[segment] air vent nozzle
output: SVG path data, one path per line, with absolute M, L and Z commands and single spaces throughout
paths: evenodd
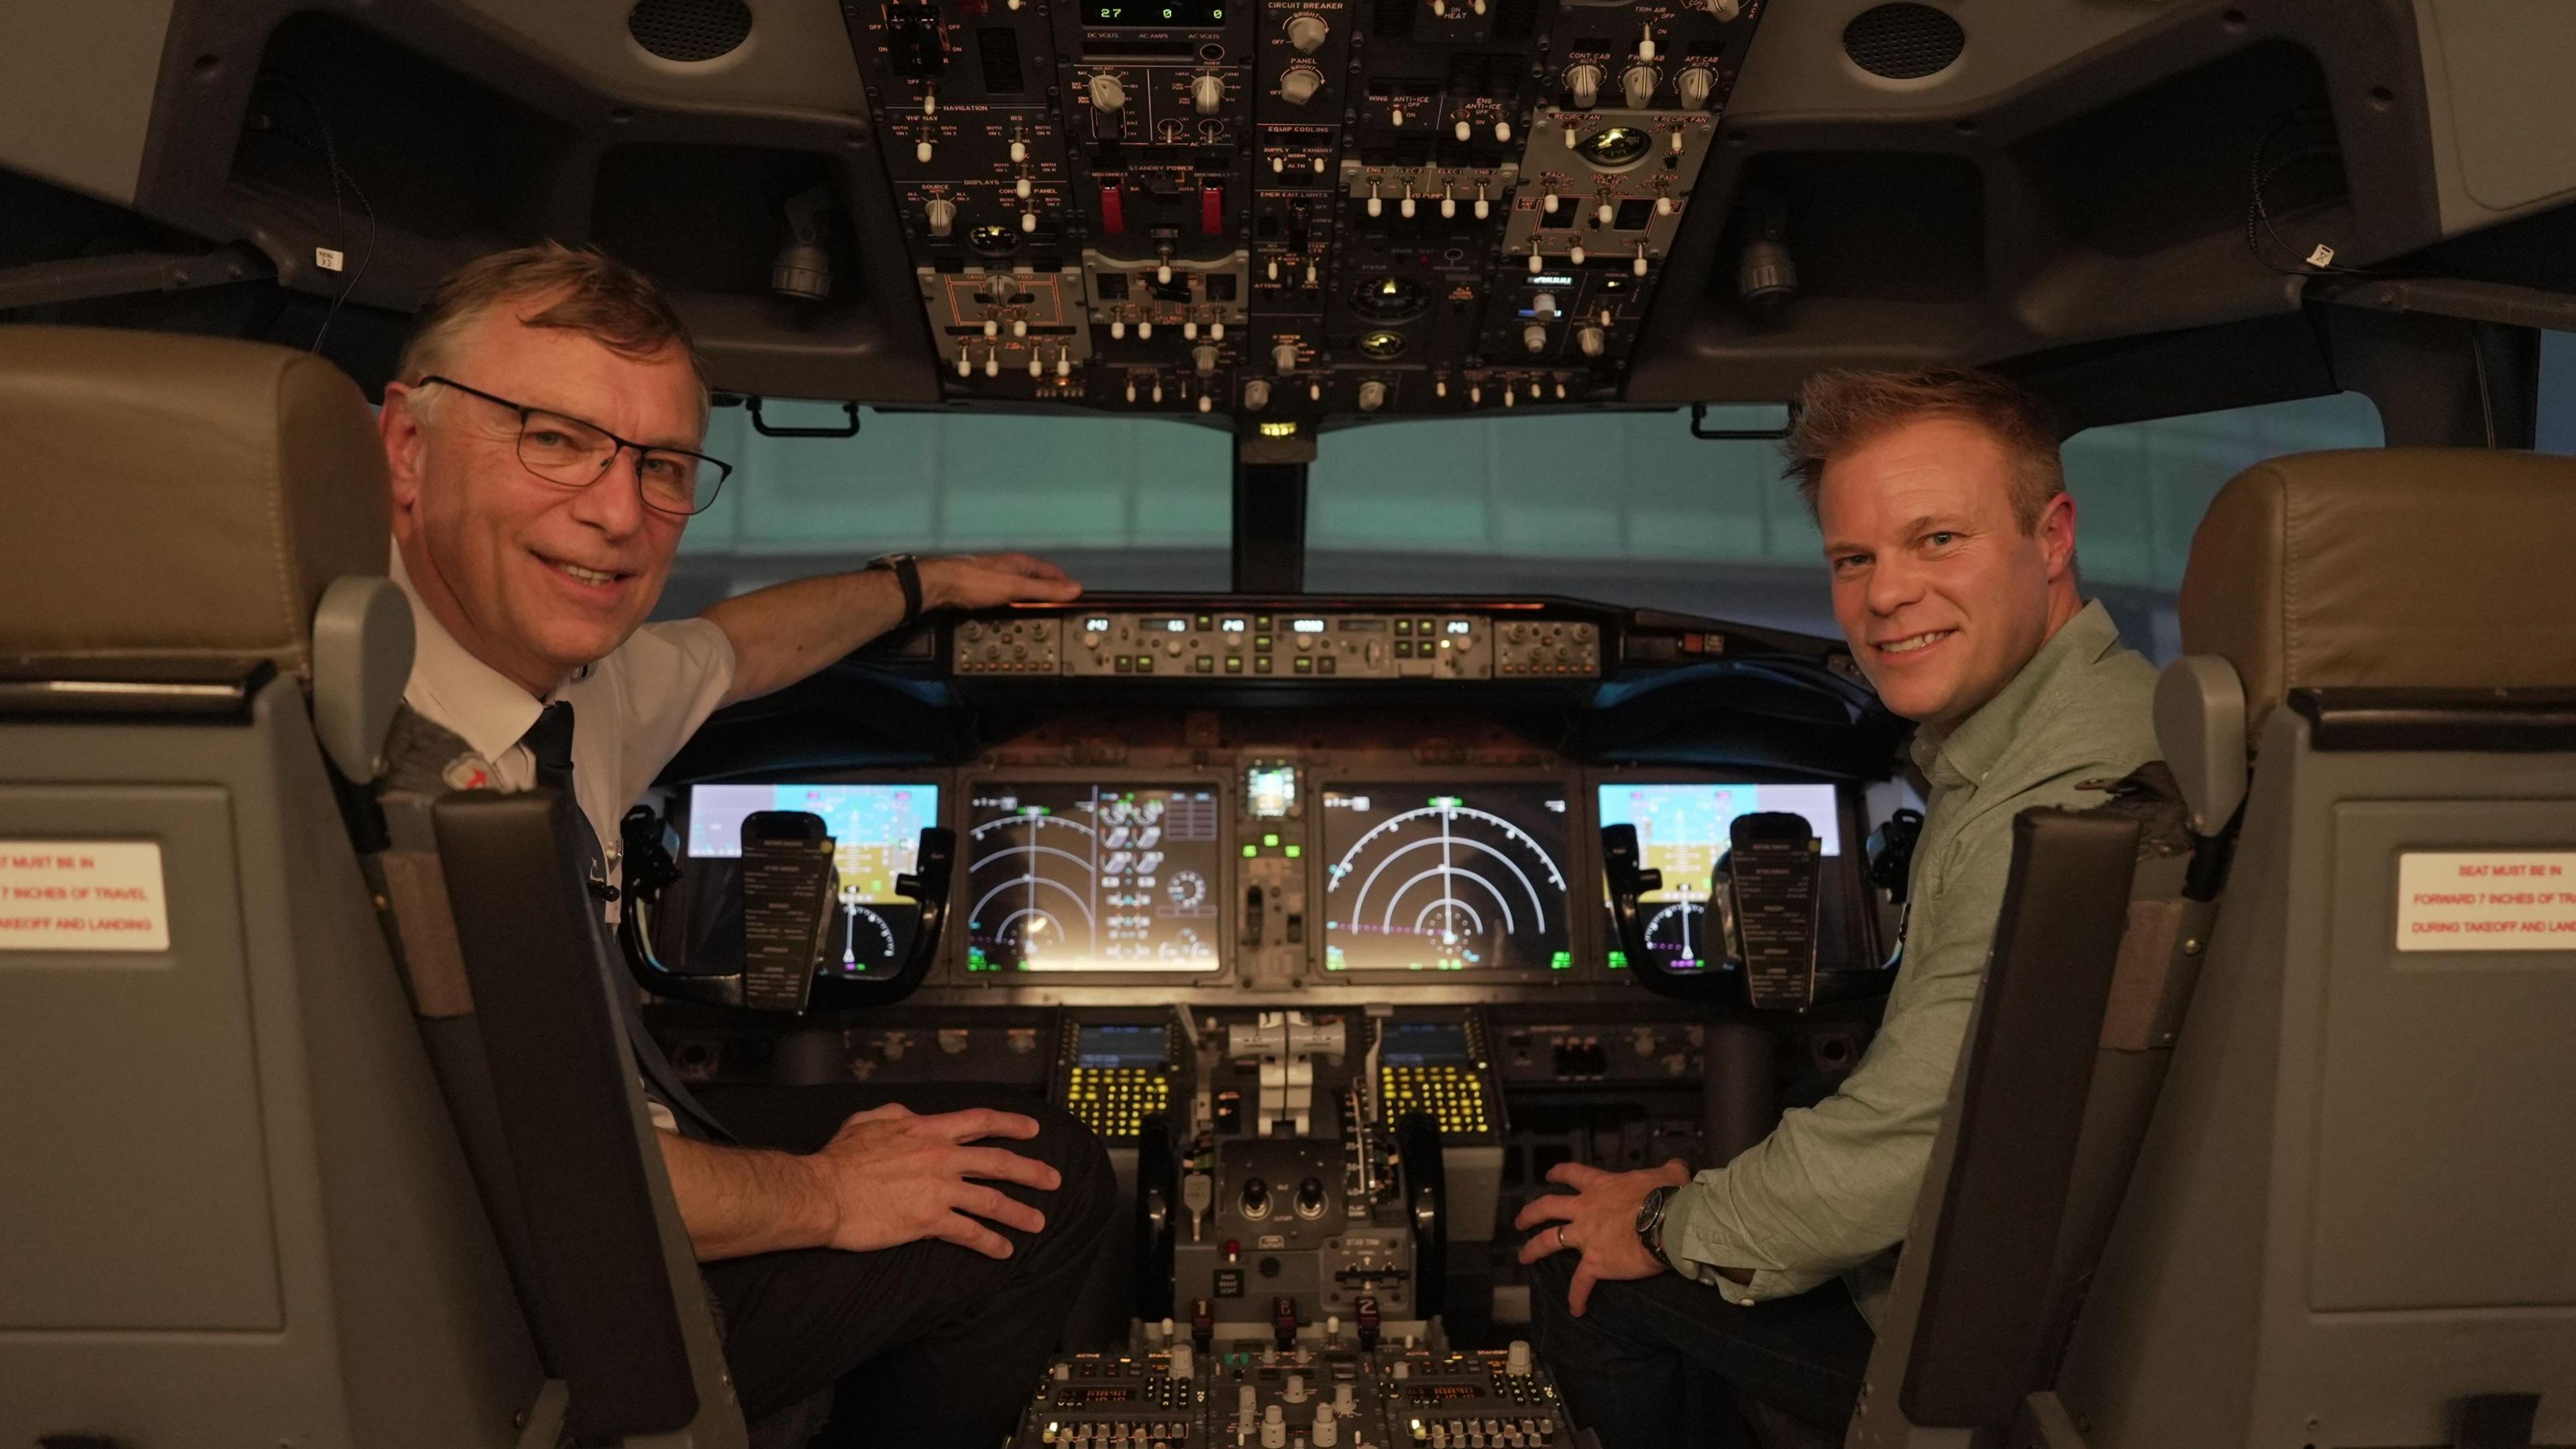
M 1891 80 L 1913 80 L 1932 76 L 1954 64 L 1964 49 L 1966 35 L 1960 23 L 1945 11 L 1920 3 L 1887 3 L 1865 10 L 1846 24 L 1841 41 L 1848 57 L 1864 71 Z
M 649 53 L 664 60 L 685 63 L 712 61 L 733 52 L 749 37 L 753 17 L 744 0 L 638 0 L 627 17 L 630 36 Z

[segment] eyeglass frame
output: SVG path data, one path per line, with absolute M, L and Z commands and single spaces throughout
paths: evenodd
M 706 454 L 665 445 L 644 444 L 625 439 L 595 423 L 560 409 L 522 404 L 438 374 L 425 374 L 413 387 L 438 384 L 511 410 L 519 416 L 519 435 L 514 441 L 514 454 L 523 446 L 526 427 L 534 414 L 544 413 L 587 428 L 612 442 L 612 449 L 595 474 L 586 482 L 570 483 L 540 473 L 521 456 L 519 461 L 533 475 L 555 485 L 577 490 L 594 486 L 613 469 L 618 456 L 631 449 L 638 457 L 638 498 L 645 507 L 669 517 L 690 518 L 709 510 L 735 466 Z M 714 485 L 699 506 L 683 512 L 655 503 L 643 487 L 640 471 L 641 458 L 652 453 L 664 453 L 692 459 L 717 469 Z

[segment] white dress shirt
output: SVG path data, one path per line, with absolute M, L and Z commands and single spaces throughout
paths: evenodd
M 520 740 L 548 702 L 568 701 L 574 706 L 573 780 L 579 805 L 598 835 L 612 885 L 621 877 L 621 818 L 730 690 L 736 662 L 722 628 L 701 618 L 644 625 L 609 655 L 577 671 L 541 700 L 470 653 L 447 631 L 413 589 L 397 546 L 390 572 L 410 601 L 415 623 L 415 656 L 404 698 L 409 707 L 461 738 L 473 753 L 447 768 L 450 787 L 523 791 L 535 782 L 535 760 Z

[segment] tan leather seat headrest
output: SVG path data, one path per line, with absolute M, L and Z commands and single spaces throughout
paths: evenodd
M 2183 651 L 2229 659 L 2245 685 L 2249 734 L 2258 740 L 2265 719 L 2293 688 L 2350 686 L 2499 689 L 2576 683 L 2576 460 L 2490 450 L 2389 449 L 2321 452 L 2279 458 L 2242 472 L 2219 491 L 2196 532 L 2178 603 Z
M 125 659 L 268 659 L 299 678 L 310 674 L 310 622 L 323 589 L 337 576 L 383 574 L 389 547 L 385 463 L 366 401 L 350 378 L 317 357 L 265 344 L 128 331 L 0 325 L 0 490 L 8 522 L 0 530 L 0 658 L 44 666 Z

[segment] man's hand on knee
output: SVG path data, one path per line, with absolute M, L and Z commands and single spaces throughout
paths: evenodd
M 1595 1282 L 1645 1279 L 1667 1271 L 1667 1265 L 1647 1250 L 1636 1232 L 1636 1215 L 1646 1195 L 1655 1187 L 1687 1183 L 1690 1177 L 1686 1164 L 1675 1158 L 1657 1169 L 1616 1173 L 1575 1163 L 1562 1163 L 1550 1170 L 1547 1179 L 1575 1191 L 1541 1197 L 1524 1206 L 1515 1223 L 1520 1230 L 1538 1229 L 1520 1249 L 1519 1261 L 1527 1265 L 1560 1251 L 1575 1251 L 1581 1256 L 1569 1289 L 1568 1306 L 1574 1316 L 1584 1315 Z
M 1012 1256 L 1012 1243 L 986 1222 L 1034 1233 L 1044 1229 L 1045 1214 L 989 1184 L 1004 1181 L 1051 1192 L 1061 1184 L 1060 1174 L 1052 1166 L 997 1146 L 969 1146 L 990 1138 L 1030 1139 L 1040 1132 L 1035 1120 L 1016 1113 L 979 1109 L 925 1116 L 891 1104 L 850 1116 L 827 1145 L 803 1160 L 836 1208 L 828 1246 L 851 1251 L 871 1251 L 929 1238 L 952 1242 L 997 1259 Z

